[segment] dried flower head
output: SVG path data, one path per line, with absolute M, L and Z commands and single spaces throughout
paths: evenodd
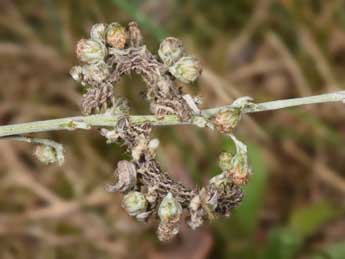
M 163 199 L 159 207 L 158 211 L 158 215 L 160 219 L 160 223 L 157 231 L 158 235 L 158 238 L 162 241 L 168 241 L 176 235 L 179 231 L 179 223 L 182 212 L 182 207 L 180 203 L 173 197 L 171 193 L 168 193 Z
M 136 169 L 134 164 L 128 161 L 124 160 L 118 162 L 117 167 L 117 168 L 114 173 L 117 179 L 117 183 L 114 185 L 110 185 L 107 187 L 110 192 L 118 191 L 119 192 L 126 192 L 132 190 L 135 186 L 136 188 L 137 180 L 137 174 Z
M 112 47 L 119 49 L 123 49 L 125 46 L 127 39 L 127 35 L 126 31 L 124 27 L 118 23 L 115 22 L 108 25 L 108 26 L 106 29 L 106 33 L 105 38 L 106 36 L 106 42 Z
M 122 201 L 122 206 L 127 212 L 130 216 L 137 216 L 146 211 L 147 206 L 147 202 L 144 195 L 140 192 L 134 191 L 125 194 Z
M 102 23 L 98 23 L 93 25 L 90 31 L 90 38 L 95 41 L 98 41 L 104 43 L 105 41 L 105 34 L 107 26 L 106 24 Z
M 201 74 L 202 70 L 200 62 L 195 58 L 190 56 L 185 56 L 178 60 L 175 64 L 170 67 L 169 66 L 169 71 L 171 74 L 182 82 L 188 84 L 194 82 Z
M 34 151 L 34 156 L 40 161 L 45 164 L 50 164 L 55 163 L 62 164 L 64 159 L 63 154 L 59 154 L 57 150 L 53 147 L 48 145 L 40 144 L 38 145 L 36 145 Z
M 236 138 L 234 135 L 230 135 L 230 136 L 235 144 L 236 149 L 236 153 L 231 160 L 229 169 L 227 172 L 228 178 L 232 180 L 233 183 L 240 186 L 245 185 L 248 181 L 251 174 L 251 169 L 248 161 L 247 146 Z
M 175 199 L 171 193 L 168 193 L 164 198 L 161 203 L 158 210 L 158 214 L 160 218 L 160 220 L 164 222 L 171 221 L 178 221 L 182 212 L 182 208 L 179 202 Z
M 88 39 L 81 39 L 78 43 L 76 49 L 76 54 L 79 60 L 86 63 L 96 63 L 104 60 L 104 59 L 106 55 L 106 49 L 104 45 L 100 42 L 94 40 Z
M 185 52 L 182 41 L 176 38 L 172 37 L 166 37 L 161 43 L 158 52 L 158 54 L 162 61 L 163 61 L 165 65 L 170 66 L 171 66 L 177 62 L 185 53 Z
M 232 133 L 233 130 L 236 126 L 241 117 L 241 112 L 240 110 L 235 108 L 236 109 L 228 109 L 218 112 L 216 115 L 212 117 L 212 122 L 218 131 L 222 133 L 227 134 Z
M 252 174 L 248 163 L 247 156 L 243 154 L 235 154 L 231 161 L 231 166 L 227 173 L 229 178 L 237 185 L 241 186 L 247 184 L 250 176 Z

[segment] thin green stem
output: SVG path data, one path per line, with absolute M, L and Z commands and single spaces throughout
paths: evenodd
M 99 114 L 101 115 L 98 115 L 70 117 L 58 119 L 47 120 L 16 124 L 0 126 L 0 137 L 19 135 L 40 132 L 63 130 L 88 129 L 92 127 L 113 127 L 122 116 L 122 115 Z M 244 108 L 243 113 L 253 113 L 274 110 L 296 106 L 321 103 L 334 102 L 345 102 L 345 90 L 332 93 L 324 94 L 306 97 L 280 100 L 255 104 Z M 148 122 L 156 126 L 176 125 L 187 124 L 193 124 L 193 122 L 181 122 L 177 116 L 173 115 L 168 115 L 161 119 L 157 119 L 154 115 L 140 116 L 135 115 L 130 117 L 130 121 L 134 124 L 141 124 L 144 122 Z M 194 117 L 201 116 L 205 118 L 210 118 L 218 112 L 226 109 L 230 109 L 236 107 L 232 104 L 218 107 L 204 110 L 201 111 L 201 115 L 195 115 Z

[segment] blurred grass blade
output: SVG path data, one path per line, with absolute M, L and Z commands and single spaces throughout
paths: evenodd
M 275 228 L 270 232 L 267 244 L 263 252 L 259 258 L 262 259 L 290 259 L 295 258 L 295 256 L 302 244 L 302 240 L 300 238 L 295 232 L 288 228 Z
M 320 202 L 307 207 L 295 210 L 292 214 L 290 218 L 290 228 L 297 234 L 303 238 L 305 238 L 316 231 L 321 225 L 330 220 L 335 218 L 342 212 L 335 208 L 325 201 Z

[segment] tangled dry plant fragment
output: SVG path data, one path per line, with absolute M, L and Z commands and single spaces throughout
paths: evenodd
M 144 44 L 140 30 L 135 22 L 130 22 L 126 29 L 117 23 L 106 24 L 97 24 L 92 27 L 90 34 L 91 39 L 83 39 L 78 42 L 76 52 L 79 59 L 84 65 L 72 68 L 71 73 L 72 77 L 87 88 L 82 100 L 82 110 L 84 114 L 91 114 L 108 112 L 123 116 L 111 130 L 103 128 L 100 133 L 107 138 L 107 143 L 120 142 L 125 145 L 132 157 L 132 161 L 120 161 L 115 171 L 116 183 L 107 187 L 107 191 L 124 193 L 122 207 L 131 215 L 142 221 L 158 218 L 160 221 L 157 233 L 160 240 L 165 241 L 169 240 L 178 233 L 183 208 L 188 212 L 188 225 L 193 229 L 200 226 L 206 220 L 212 219 L 218 215 L 230 215 L 231 210 L 239 204 L 243 197 L 241 187 L 247 180 L 236 180 L 239 173 L 247 179 L 250 171 L 248 165 L 240 167 L 248 169 L 248 173 L 237 172 L 236 163 L 248 163 L 246 158 L 239 161 L 237 152 L 229 162 L 229 170 L 223 172 L 218 176 L 212 178 L 206 187 L 198 189 L 190 189 L 172 179 L 167 172 L 163 171 L 155 157 L 155 151 L 159 143 L 156 139 L 151 139 L 150 134 L 152 125 L 145 122 L 139 125 L 133 125 L 128 118 L 128 114 L 120 110 L 130 111 L 126 102 L 116 102 L 115 90 L 113 86 L 123 75 L 134 73 L 140 74 L 147 86 L 146 99 L 150 105 L 151 112 L 158 118 L 163 119 L 165 115 L 177 115 L 183 123 L 188 121 L 196 114 L 200 115 L 199 104 L 199 99 L 183 94 L 182 90 L 176 83 L 176 79 L 186 84 L 194 82 L 201 75 L 201 66 L 199 61 L 194 57 L 188 55 L 181 41 L 173 37 L 168 37 L 161 42 L 158 52 L 159 58 L 152 54 Z M 246 99 L 242 99 L 242 103 L 231 110 L 215 114 L 211 119 L 206 119 L 200 116 L 198 126 L 214 127 L 222 133 L 230 134 L 240 119 L 243 107 L 250 102 Z M 236 140 L 236 146 L 244 144 Z

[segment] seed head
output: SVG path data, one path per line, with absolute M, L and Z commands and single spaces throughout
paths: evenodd
M 141 192 L 133 191 L 125 195 L 124 196 L 122 202 L 122 206 L 127 212 L 130 216 L 136 216 L 144 212 L 146 212 L 145 211 L 147 207 L 147 202 L 144 196 Z
M 118 23 L 115 22 L 108 25 L 108 26 L 106 29 L 106 42 L 112 47 L 119 49 L 123 49 L 125 46 L 127 39 L 127 34 L 125 28 Z
M 170 66 L 177 62 L 185 53 L 185 51 L 181 40 L 178 39 L 173 37 L 166 37 L 161 43 L 158 52 L 159 56 L 165 65 Z
M 176 62 L 175 64 L 170 67 L 169 68 L 169 72 L 175 77 L 184 83 L 191 83 L 195 81 L 201 74 L 202 71 L 200 62 L 195 58 L 190 56 L 185 56 L 187 57 L 183 57 Z
M 106 55 L 106 49 L 104 45 L 100 42 L 89 39 L 81 39 L 78 43 L 76 47 L 76 54 L 79 60 L 86 63 L 96 63 L 104 60 L 104 59 Z

